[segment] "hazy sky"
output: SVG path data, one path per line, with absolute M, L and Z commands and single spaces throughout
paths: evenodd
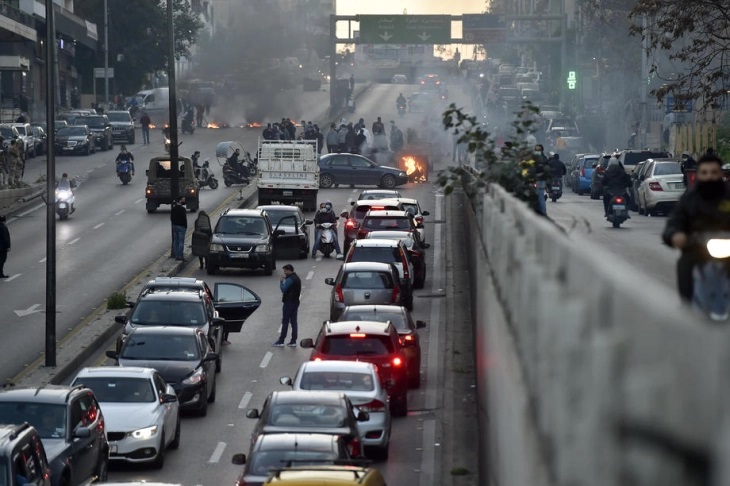
M 484 10 L 485 0 L 337 0 L 337 14 L 342 15 L 367 14 L 402 14 L 405 8 L 408 14 L 449 14 L 472 13 L 480 13 Z

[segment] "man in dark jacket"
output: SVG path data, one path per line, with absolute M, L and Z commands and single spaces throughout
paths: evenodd
M 613 156 L 609 162 L 606 170 L 602 177 L 603 198 L 604 210 L 604 217 L 608 216 L 609 203 L 613 196 L 626 194 L 628 186 L 629 188 L 632 182 L 630 177 L 626 172 L 622 164 Z
M 172 228 L 172 257 L 179 261 L 183 261 L 184 253 L 184 241 L 187 228 L 187 217 L 185 205 L 185 198 L 182 197 L 172 206 L 170 216 Z
M 0 216 L 0 278 L 8 278 L 8 275 L 4 274 L 4 265 L 7 258 L 7 254 L 11 248 L 11 243 L 9 231 L 6 225 L 6 220 L 4 216 Z
M 357 135 L 351 122 L 347 127 L 347 130 L 345 138 L 347 147 L 347 152 L 351 153 L 355 153 L 356 139 Z
M 681 250 L 681 255 L 677 263 L 678 290 L 681 298 L 686 302 L 690 302 L 693 295 L 693 268 L 701 260 L 704 253 L 691 242 L 694 235 L 704 232 L 730 231 L 730 187 L 723 181 L 722 162 L 715 154 L 702 156 L 697 163 L 696 185 L 684 193 L 667 221 L 662 237 L 667 245 Z
M 549 171 L 548 160 L 544 153 L 544 148 L 540 143 L 534 146 L 533 157 L 535 163 L 536 193 L 536 199 L 537 205 L 536 209 L 537 213 L 547 217 L 547 211 L 545 198 L 546 182 L 547 178 L 550 176 Z
M 548 161 L 548 164 L 550 168 L 552 177 L 554 179 L 559 179 L 566 175 L 567 171 L 565 164 L 559 159 L 559 155 L 557 153 L 553 153 Z
M 329 200 L 323 203 L 320 203 L 320 208 L 314 217 L 315 233 L 314 243 L 312 246 L 312 258 L 315 258 L 319 245 L 322 234 L 322 228 L 319 226 L 324 223 L 333 223 L 333 227 L 335 250 L 339 260 L 342 256 L 342 255 L 338 240 L 337 229 L 336 227 L 338 216 L 334 213 L 332 204 Z
M 681 169 L 683 176 L 683 181 L 686 187 L 688 185 L 688 181 L 686 171 L 689 170 L 696 170 L 697 166 L 697 162 L 695 160 L 687 151 L 682 154 Z
M 289 325 L 290 323 L 292 328 L 291 339 L 287 345 L 288 347 L 297 347 L 298 324 L 297 320 L 298 308 L 300 303 L 301 285 L 301 280 L 295 272 L 292 265 L 287 264 L 283 266 L 284 276 L 280 278 L 280 289 L 282 293 L 283 311 L 281 330 L 279 338 L 272 345 L 275 347 L 283 347 L 285 342 Z
M 377 119 L 372 125 L 372 129 L 371 131 L 373 135 L 379 134 L 385 132 L 385 128 L 383 123 L 381 119 L 381 117 L 377 117 Z

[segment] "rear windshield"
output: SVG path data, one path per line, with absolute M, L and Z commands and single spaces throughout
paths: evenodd
M 355 219 L 358 221 L 362 221 L 366 215 L 368 211 L 377 209 L 378 210 L 398 210 L 398 207 L 393 206 L 381 207 L 383 206 L 374 207 L 367 205 L 360 205 L 355 210 Z
M 371 230 L 408 230 L 412 228 L 408 219 L 403 217 L 402 218 L 390 217 L 368 217 L 363 222 L 363 228 Z
M 393 282 L 390 274 L 382 272 L 356 271 L 347 273 L 343 276 L 342 287 L 350 289 L 393 289 Z
M 186 302 L 188 301 L 171 301 L 143 300 L 134 307 L 134 311 L 131 318 L 131 323 L 137 325 L 162 325 L 193 326 L 198 327 L 203 326 L 206 322 L 205 310 L 202 302 L 198 301 Z
M 375 356 L 390 355 L 393 351 L 392 342 L 388 336 L 374 335 L 365 335 L 362 337 L 352 337 L 349 335 L 339 335 L 335 336 L 327 336 L 322 347 L 322 353 L 340 356 L 351 356 L 353 357 L 370 355 Z
M 314 403 L 298 403 L 292 404 L 280 403 L 272 406 L 269 416 L 269 424 L 276 426 L 299 427 L 341 427 L 345 426 L 347 418 L 347 411 L 342 406 L 332 405 L 325 405 Z
M 115 122 L 130 122 L 131 120 L 131 116 L 127 113 L 108 113 L 108 117 L 110 121 Z
M 624 166 L 629 165 L 635 165 L 642 161 L 652 158 L 656 159 L 659 158 L 667 158 L 668 154 L 665 152 L 653 152 L 648 151 L 644 152 L 628 152 L 624 154 L 623 162 L 622 162 Z
M 25 136 L 29 134 L 27 134 L 25 125 L 18 125 L 20 126 L 16 126 L 16 128 L 21 136 Z
M 104 119 L 95 117 L 79 117 L 74 120 L 74 124 L 79 125 L 86 125 L 90 127 L 104 127 Z
M 668 175 L 681 174 L 681 168 L 679 163 L 675 162 L 664 162 L 662 163 L 656 163 L 654 170 L 654 175 Z
M 385 322 L 390 321 L 397 330 L 410 330 L 402 313 L 387 312 L 379 311 L 375 312 L 371 311 L 345 311 L 341 318 L 342 321 L 374 321 Z
M 304 390 L 341 390 L 370 391 L 374 390 L 374 385 L 372 375 L 365 373 L 343 372 L 331 372 L 307 372 L 303 374 L 298 387 Z
M 584 160 L 584 167 L 587 168 L 587 169 L 592 168 L 593 164 L 598 162 L 598 158 L 587 158 L 585 159 Z
M 398 247 L 355 247 L 351 257 L 348 261 L 353 262 L 368 262 L 391 263 L 401 263 L 401 255 Z
M 291 225 L 298 224 L 301 222 L 299 217 L 297 213 L 292 211 L 284 211 L 268 210 L 267 214 L 272 225 L 272 226 L 276 226 L 280 222 L 282 218 L 287 217 L 287 219 L 282 223 L 285 225 Z
M 249 473 L 255 476 L 267 476 L 271 470 L 292 466 L 321 465 L 335 462 L 340 457 L 334 452 L 295 450 L 290 451 L 280 450 L 273 450 L 269 451 L 259 451 L 254 454 L 251 463 Z

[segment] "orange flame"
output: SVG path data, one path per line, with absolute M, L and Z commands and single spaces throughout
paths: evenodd
M 246 125 L 249 128 L 260 128 L 264 125 L 260 122 L 251 122 Z
M 155 124 L 150 124 L 149 127 L 151 129 L 155 129 L 157 128 Z
M 212 129 L 217 129 L 221 128 L 220 125 L 214 122 L 210 122 L 212 123 L 208 123 L 207 128 Z
M 427 170 L 424 165 L 414 157 L 409 155 L 401 158 L 404 168 L 410 182 L 423 182 L 427 180 Z

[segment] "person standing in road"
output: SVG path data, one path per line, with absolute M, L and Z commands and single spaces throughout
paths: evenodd
M 192 237 L 192 254 L 199 257 L 200 269 L 206 268 L 206 258 L 208 257 L 212 235 L 212 229 L 210 219 L 208 215 L 205 211 L 200 211 L 194 223 L 194 231 Z
M 0 215 L 0 278 L 9 278 L 4 272 L 4 265 L 7 258 L 7 254 L 11 248 L 11 243 L 9 231 L 6 225 L 6 220 L 5 216 Z
M 140 121 L 143 137 L 143 144 L 149 144 L 150 140 L 149 135 L 150 135 L 150 131 L 151 120 L 149 116 L 145 111 L 142 115 Z
M 334 123 L 331 123 L 328 131 L 326 135 L 326 142 L 328 153 L 333 153 L 337 151 L 338 147 L 338 132 Z
M 291 264 L 287 264 L 283 266 L 284 275 L 280 279 L 280 287 L 282 294 L 283 312 L 280 338 L 271 345 L 275 347 L 284 347 L 289 325 L 290 323 L 292 328 L 291 339 L 286 346 L 296 347 L 297 343 L 298 328 L 297 315 L 300 302 L 301 286 L 301 281 Z
M 181 197 L 172 207 L 171 211 L 172 241 L 172 257 L 179 261 L 184 261 L 184 241 L 187 228 L 187 217 L 185 205 L 185 198 Z

